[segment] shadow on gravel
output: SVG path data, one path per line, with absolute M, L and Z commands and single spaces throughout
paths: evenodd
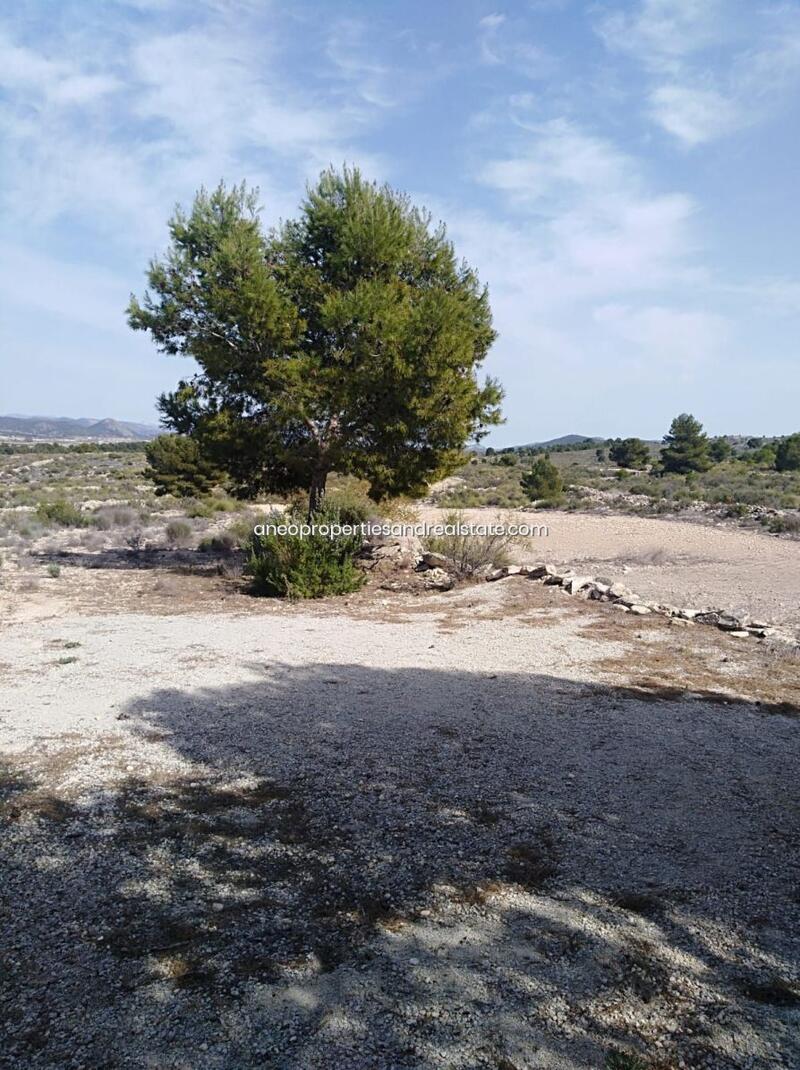
M 81 805 L 47 797 L 42 787 L 10 768 L 0 775 L 3 868 L 0 997 L 8 1034 L 0 1064 L 15 1067 L 347 1068 L 459 1068 L 596 1070 L 612 1052 L 640 1056 L 648 1069 L 774 1067 L 799 1064 L 796 912 L 798 908 L 798 723 L 744 704 L 726 709 L 673 694 L 655 695 L 529 674 L 480 674 L 423 669 L 379 670 L 338 663 L 298 668 L 253 665 L 253 682 L 238 687 L 155 691 L 126 708 L 120 725 L 148 746 L 155 740 L 186 762 L 187 773 L 129 780 Z
M 197 575 L 217 575 L 221 565 L 240 566 L 243 562 L 243 555 L 240 551 L 220 552 L 208 552 L 199 550 L 158 548 L 135 550 L 119 548 L 93 552 L 62 550 L 30 552 L 31 560 L 43 566 L 51 564 L 90 569 L 117 570 L 127 571 L 136 570 L 150 571 L 156 569 L 181 573 L 190 572 Z

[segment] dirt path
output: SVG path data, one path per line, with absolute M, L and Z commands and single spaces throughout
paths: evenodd
M 263 613 L 85 614 L 64 603 L 58 616 L 8 623 L 2 628 L 2 843 L 0 1008 L 8 1026 L 1 1065 L 27 1070 L 71 1066 L 226 1070 L 262 1067 L 379 1070 L 599 1070 L 614 1053 L 641 1057 L 647 1069 L 774 1070 L 800 1065 L 797 908 L 800 721 L 772 703 L 703 697 L 709 672 L 716 688 L 761 697 L 758 673 L 790 682 L 792 666 L 770 665 L 768 649 L 701 628 L 676 631 L 661 619 L 637 622 L 523 579 L 419 599 L 393 598 L 342 606 L 290 606 Z
M 517 552 L 520 559 L 573 564 L 595 575 L 609 574 L 617 578 L 625 568 L 625 582 L 643 597 L 696 608 L 719 608 L 763 619 L 800 631 L 800 541 L 781 539 L 760 532 L 667 519 L 584 514 L 549 511 L 519 513 L 491 510 L 464 510 L 466 516 L 477 523 L 497 514 L 510 521 L 548 525 L 549 537 L 535 539 L 530 546 Z M 441 518 L 441 510 L 422 509 L 424 518 Z

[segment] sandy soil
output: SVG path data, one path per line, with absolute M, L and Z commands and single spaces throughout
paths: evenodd
M 800 1065 L 800 943 L 797 930 L 800 723 L 797 663 L 760 640 L 744 643 L 703 626 L 676 628 L 660 618 L 636 620 L 520 578 L 421 598 L 369 596 L 317 605 L 270 605 L 237 595 L 211 607 L 196 585 L 220 592 L 213 578 L 171 577 L 167 593 L 153 576 L 98 570 L 87 590 L 60 580 L 61 600 L 30 615 L 16 596 L 2 625 L 0 970 L 1 1064 L 16 1068 L 314 1068 L 498 1070 L 675 1070 L 776 1070 Z M 127 610 L 108 606 L 122 586 Z
M 701 609 L 718 608 L 773 622 L 800 632 L 800 542 L 719 524 L 695 523 L 673 519 L 584 514 L 548 511 L 518 513 L 500 510 L 489 515 L 500 515 L 508 523 L 513 521 L 548 525 L 549 534 L 514 552 L 518 560 L 570 564 L 596 576 L 607 575 L 617 579 L 623 570 L 625 583 L 645 598 Z M 476 523 L 485 522 L 488 510 L 465 510 L 463 514 Z M 424 520 L 440 519 L 442 511 L 430 508 L 421 510 Z

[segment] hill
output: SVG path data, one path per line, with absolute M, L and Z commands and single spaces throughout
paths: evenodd
M 559 446 L 569 446 L 584 443 L 588 446 L 606 441 L 605 439 L 597 436 L 588 436 L 573 434 L 568 434 L 545 441 L 526 443 L 514 448 L 528 449 L 535 448 L 551 448 Z
M 0 437 L 28 440 L 61 440 L 65 439 L 96 440 L 145 440 L 155 437 L 159 432 L 157 427 L 138 423 L 121 421 L 110 418 L 100 419 L 13 415 L 15 416 L 0 416 Z

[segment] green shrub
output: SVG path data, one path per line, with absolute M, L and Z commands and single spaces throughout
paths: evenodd
M 37 516 L 42 522 L 54 524 L 65 527 L 85 527 L 89 522 L 88 518 L 73 504 L 62 499 L 47 503 L 39 503 L 36 510 Z
M 47 567 L 47 575 L 51 578 L 58 578 L 61 573 L 61 569 L 59 565 L 54 563 L 50 563 Z
M 788 515 L 773 515 L 765 518 L 766 527 L 770 533 L 777 534 L 789 533 L 794 534 L 800 533 L 800 517 Z
M 97 509 L 90 518 L 90 523 L 100 530 L 107 531 L 114 527 L 132 527 L 140 518 L 134 509 L 126 506 L 118 506 L 114 507 L 104 506 Z
M 454 528 L 453 533 L 432 537 L 426 541 L 426 549 L 443 555 L 450 561 L 459 575 L 469 576 L 490 565 L 501 566 L 509 562 L 509 549 L 514 537 L 507 534 L 484 534 L 472 533 L 460 534 L 459 529 L 468 524 L 463 513 L 455 511 L 446 514 L 441 522 L 444 526 Z M 497 527 L 501 526 L 501 520 L 498 516 L 495 522 Z
M 545 455 L 534 461 L 529 472 L 522 478 L 521 483 L 522 488 L 530 500 L 539 500 L 543 504 L 552 505 L 557 503 L 561 498 L 563 491 L 563 480 L 557 467 L 550 461 L 549 456 Z
M 792 471 L 800 469 L 800 433 L 796 433 L 781 440 L 777 445 L 775 459 L 775 467 L 779 472 Z
M 185 545 L 191 537 L 192 531 L 191 525 L 186 520 L 172 520 L 167 525 L 165 531 L 167 541 L 172 545 Z
M 356 566 L 355 559 L 362 545 L 361 533 L 333 537 L 317 532 L 303 537 L 299 535 L 258 534 L 254 532 L 249 540 L 246 573 L 251 576 L 253 593 L 264 596 L 303 599 L 350 593 L 358 589 L 364 581 L 364 574 Z M 354 522 L 344 519 L 336 508 L 329 504 L 315 517 L 316 524 L 346 524 Z M 304 517 L 298 512 L 287 515 L 274 513 L 265 518 L 265 524 L 303 523 Z
M 198 546 L 198 551 L 206 553 L 232 553 L 237 546 L 237 541 L 236 536 L 231 532 L 226 531 L 202 538 Z

